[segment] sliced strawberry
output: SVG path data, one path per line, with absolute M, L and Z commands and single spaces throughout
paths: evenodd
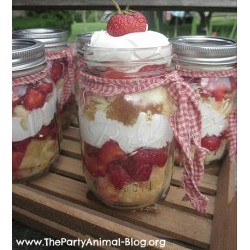
M 124 168 L 129 175 L 134 181 L 143 182 L 148 180 L 151 174 L 152 170 L 152 165 L 150 164 L 145 163 L 141 163 L 137 162 L 132 159 L 131 159 L 124 163 L 123 166 Z
M 90 173 L 94 176 L 100 176 L 104 177 L 106 175 L 107 169 L 107 165 L 104 165 L 100 163 L 96 157 L 91 157 L 86 154 L 84 156 L 84 162 L 86 167 Z
M 168 157 L 166 148 L 163 148 L 159 149 L 150 149 L 151 164 L 153 165 L 157 165 L 159 167 L 164 167 L 166 163 Z
M 26 109 L 29 110 L 37 109 L 43 107 L 43 106 L 45 102 L 46 96 L 42 93 L 34 89 L 29 89 L 26 93 L 24 97 L 24 101 L 23 104 Z
M 218 103 L 219 102 L 223 100 L 225 92 L 225 88 L 221 86 L 222 87 L 217 88 L 212 91 L 212 95 L 215 99 Z
M 52 83 L 41 83 L 36 87 L 36 91 L 37 90 L 42 93 L 46 95 L 49 93 L 51 93 L 53 91 L 53 87 Z
M 54 61 L 52 64 L 50 71 L 50 74 L 52 79 L 55 83 L 62 77 L 64 69 L 64 64 L 60 61 Z
M 144 149 L 140 149 L 133 155 L 132 156 L 133 161 L 140 165 L 141 163 L 142 165 L 145 164 L 156 165 L 160 167 L 163 167 L 165 164 L 167 160 L 167 153 L 166 148 L 156 149 L 148 149 L 142 148 Z
M 13 149 L 21 152 L 25 152 L 26 149 L 31 140 L 31 138 L 28 138 L 21 141 L 13 142 L 12 143 L 12 147 Z
M 119 190 L 123 188 L 124 185 L 132 182 L 132 180 L 131 178 L 122 166 L 117 162 L 112 162 L 108 164 L 107 172 L 108 172 L 110 179 L 113 184 L 115 188 L 119 189 Z
M 102 74 L 101 76 L 105 78 L 116 79 L 123 79 L 128 78 L 128 74 L 127 74 L 123 72 L 116 71 L 115 69 L 110 68 L 108 69 L 103 73 Z
M 53 120 L 50 124 L 49 126 L 50 128 L 50 135 L 52 139 L 57 139 L 59 135 L 58 125 L 56 121 L 57 120 Z
M 89 144 L 85 142 L 84 144 L 84 148 L 85 154 L 86 154 L 90 157 L 97 157 L 100 151 L 100 148 L 98 148 Z
M 24 152 L 17 151 L 13 151 L 12 154 L 12 170 L 15 171 L 18 169 L 22 161 L 24 154 Z
M 213 135 L 214 136 L 206 136 L 201 139 L 201 146 L 211 151 L 216 151 L 220 147 L 221 141 L 221 136 L 217 136 Z
M 99 161 L 103 164 L 105 165 L 113 161 L 117 160 L 126 159 L 127 156 L 125 152 L 120 148 L 118 143 L 116 141 L 110 140 L 106 142 L 105 143 L 102 147 L 100 152 L 98 156 Z

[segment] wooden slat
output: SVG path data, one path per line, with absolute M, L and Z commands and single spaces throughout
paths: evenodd
M 202 0 L 167 0 L 169 1 L 162 0 L 137 0 L 136 2 L 132 0 L 117 0 L 121 7 L 129 6 L 133 6 L 133 9 L 154 10 L 193 10 L 210 11 L 208 10 L 217 11 L 232 11 L 236 12 L 237 7 L 236 0 L 219 0 L 221 1 L 213 0 L 206 1 Z M 78 10 L 80 9 L 107 10 L 111 9 L 111 10 L 115 9 L 110 0 L 102 1 L 104 0 L 44 0 L 42 1 L 38 0 L 13 0 L 12 5 L 13 9 L 37 9 L 35 8 L 44 9 L 52 8 L 63 9 L 74 9 Z
M 236 211 L 237 201 L 237 195 L 235 189 L 235 166 L 229 164 L 229 160 L 226 160 L 223 165 L 219 177 L 219 182 L 216 201 L 215 206 L 215 212 L 213 222 L 213 226 L 211 242 L 211 249 L 216 250 L 224 249 L 237 250 L 237 243 L 236 239 L 237 231 L 237 215 Z M 232 194 L 231 188 L 234 189 Z
M 63 138 L 76 141 L 80 141 L 80 137 L 79 128 L 74 127 L 70 126 L 72 127 L 69 127 L 63 131 Z
M 199 185 L 200 190 L 205 193 L 214 195 L 216 193 L 217 183 L 217 176 L 211 175 L 205 173 Z M 181 181 L 183 178 L 183 169 L 175 166 L 174 168 L 172 181 L 170 182 L 174 185 L 178 185 L 179 186 Z
M 28 187 L 17 184 L 13 186 L 14 196 L 13 205 L 37 216 L 45 218 L 50 221 L 54 222 L 79 233 L 90 235 L 95 238 L 110 239 L 115 239 L 122 238 L 120 239 L 130 238 L 138 240 L 154 241 L 159 242 L 160 239 L 144 232 L 143 229 L 137 230 L 130 227 L 125 223 L 119 220 L 113 221 L 111 217 L 88 209 L 45 193 L 37 191 L 36 192 Z M 170 242 L 166 242 L 167 246 L 163 248 L 159 246 L 150 247 L 150 249 L 177 249 L 175 250 L 187 249 Z M 127 246 L 122 245 L 119 249 L 127 249 Z
M 93 240 L 94 238 L 89 235 L 85 235 L 79 232 L 77 232 L 66 227 L 60 224 L 47 219 L 43 217 L 38 216 L 32 213 L 18 207 L 14 206 L 13 206 L 12 210 L 12 214 L 15 219 L 16 220 L 30 227 L 53 237 L 56 239 L 65 238 L 72 240 L 76 239 L 89 240 L 89 239 Z M 95 249 L 100 250 L 98 249 L 115 250 L 119 248 L 111 247 L 97 247 L 96 245 Z M 80 249 L 82 249 L 81 245 L 75 245 Z
M 41 190 L 54 195 L 81 205 L 95 210 L 104 212 L 116 218 L 126 221 L 130 221 L 147 228 L 153 228 L 157 232 L 174 237 L 180 240 L 203 247 L 208 245 L 210 240 L 210 229 L 211 221 L 205 218 L 187 213 L 180 210 L 172 209 L 162 205 L 157 205 L 157 212 L 158 216 L 156 217 L 154 213 L 137 212 L 135 213 L 127 212 L 122 212 L 118 210 L 111 209 L 95 200 L 90 200 L 86 195 L 88 191 L 88 188 L 86 184 L 61 176 L 53 174 L 48 174 L 48 175 L 30 183 L 31 187 L 40 189 Z M 189 228 L 190 224 L 195 224 L 196 226 L 195 230 L 190 230 Z M 200 236 L 198 232 L 204 232 Z
M 81 159 L 81 150 L 80 143 L 78 141 L 74 141 L 66 139 L 63 139 L 60 146 L 61 154 L 74 158 L 79 159 Z
M 80 180 L 84 181 L 83 170 L 82 160 L 72 158 L 67 156 L 61 155 L 60 156 L 57 161 L 54 165 L 52 169 L 52 173 L 53 172 L 69 177 L 73 179 Z

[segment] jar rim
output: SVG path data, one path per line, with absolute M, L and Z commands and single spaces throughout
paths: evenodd
M 47 64 L 47 60 L 45 56 L 45 48 L 43 43 L 39 41 L 30 39 L 12 39 L 12 76 L 18 76 L 37 72 L 45 68 Z
M 29 29 L 16 30 L 12 32 L 12 37 L 16 39 L 34 39 L 44 43 L 46 50 L 47 48 L 49 49 L 55 47 L 67 46 L 68 42 L 68 30 L 49 28 L 31 28 Z
M 176 60 L 180 62 L 193 64 L 204 65 L 226 65 L 235 64 L 237 61 L 237 44 L 235 41 L 225 38 L 221 37 L 201 36 L 180 36 L 169 39 L 171 44 L 172 42 L 173 48 L 173 53 L 176 54 Z

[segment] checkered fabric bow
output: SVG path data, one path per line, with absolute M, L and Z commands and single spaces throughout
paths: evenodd
M 188 84 L 183 81 L 176 71 L 171 71 L 160 77 L 153 77 L 130 79 L 110 79 L 94 76 L 81 71 L 81 77 L 78 82 L 79 87 L 82 91 L 82 103 L 84 106 L 84 97 L 85 93 L 93 93 L 102 96 L 112 96 L 120 94 L 133 93 L 155 88 L 159 86 L 165 85 L 170 95 L 175 102 L 178 109 L 170 119 L 171 126 L 176 140 L 177 140 L 182 148 L 185 160 L 184 171 L 183 186 L 186 192 L 184 199 L 188 199 L 197 211 L 201 213 L 206 213 L 208 198 L 201 193 L 198 188 L 198 184 L 204 173 L 204 159 L 206 152 L 200 145 L 201 141 L 201 115 L 198 106 L 198 102 L 195 97 L 195 93 Z M 196 152 L 194 158 L 191 157 L 191 145 L 195 146 Z
M 192 78 L 214 78 L 231 77 L 235 78 L 237 77 L 237 73 L 236 68 L 228 69 L 230 70 L 210 71 L 197 71 L 185 69 L 181 68 L 177 63 L 176 68 L 180 76 Z M 237 111 L 235 107 L 231 112 L 228 117 L 227 137 L 229 145 L 229 157 L 231 165 L 235 165 L 237 153 Z
M 61 109 L 70 96 L 72 92 L 72 88 L 74 87 L 75 78 L 74 74 L 73 55 L 73 49 L 70 45 L 68 48 L 58 51 L 46 51 L 46 56 L 49 61 L 54 60 L 66 57 L 68 64 L 68 69 L 66 75 L 65 86 L 64 84 L 63 92 L 59 101 L 59 102 Z

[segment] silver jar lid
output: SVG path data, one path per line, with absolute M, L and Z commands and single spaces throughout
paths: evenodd
M 219 37 L 201 36 L 181 36 L 170 39 L 169 40 L 172 45 L 173 53 L 177 55 L 176 60 L 181 63 L 201 65 L 216 66 L 216 65 L 225 66 L 235 64 L 237 61 L 237 45 L 235 41 L 228 39 Z
M 93 34 L 94 33 L 89 32 L 91 33 L 86 33 L 78 34 L 76 37 L 76 48 L 77 52 L 81 54 L 83 52 L 83 48 L 89 45 L 91 40 L 91 38 Z
M 30 39 L 12 39 L 12 76 L 13 78 L 31 74 L 35 73 L 44 69 L 47 65 L 47 61 L 45 55 L 45 48 L 43 43 L 42 42 Z
M 60 29 L 44 28 L 32 28 L 34 29 L 29 29 L 17 30 L 12 32 L 12 36 L 13 38 L 24 39 L 35 39 L 43 43 L 44 43 L 46 49 L 56 49 L 67 46 L 68 42 L 68 32 L 65 30 Z

